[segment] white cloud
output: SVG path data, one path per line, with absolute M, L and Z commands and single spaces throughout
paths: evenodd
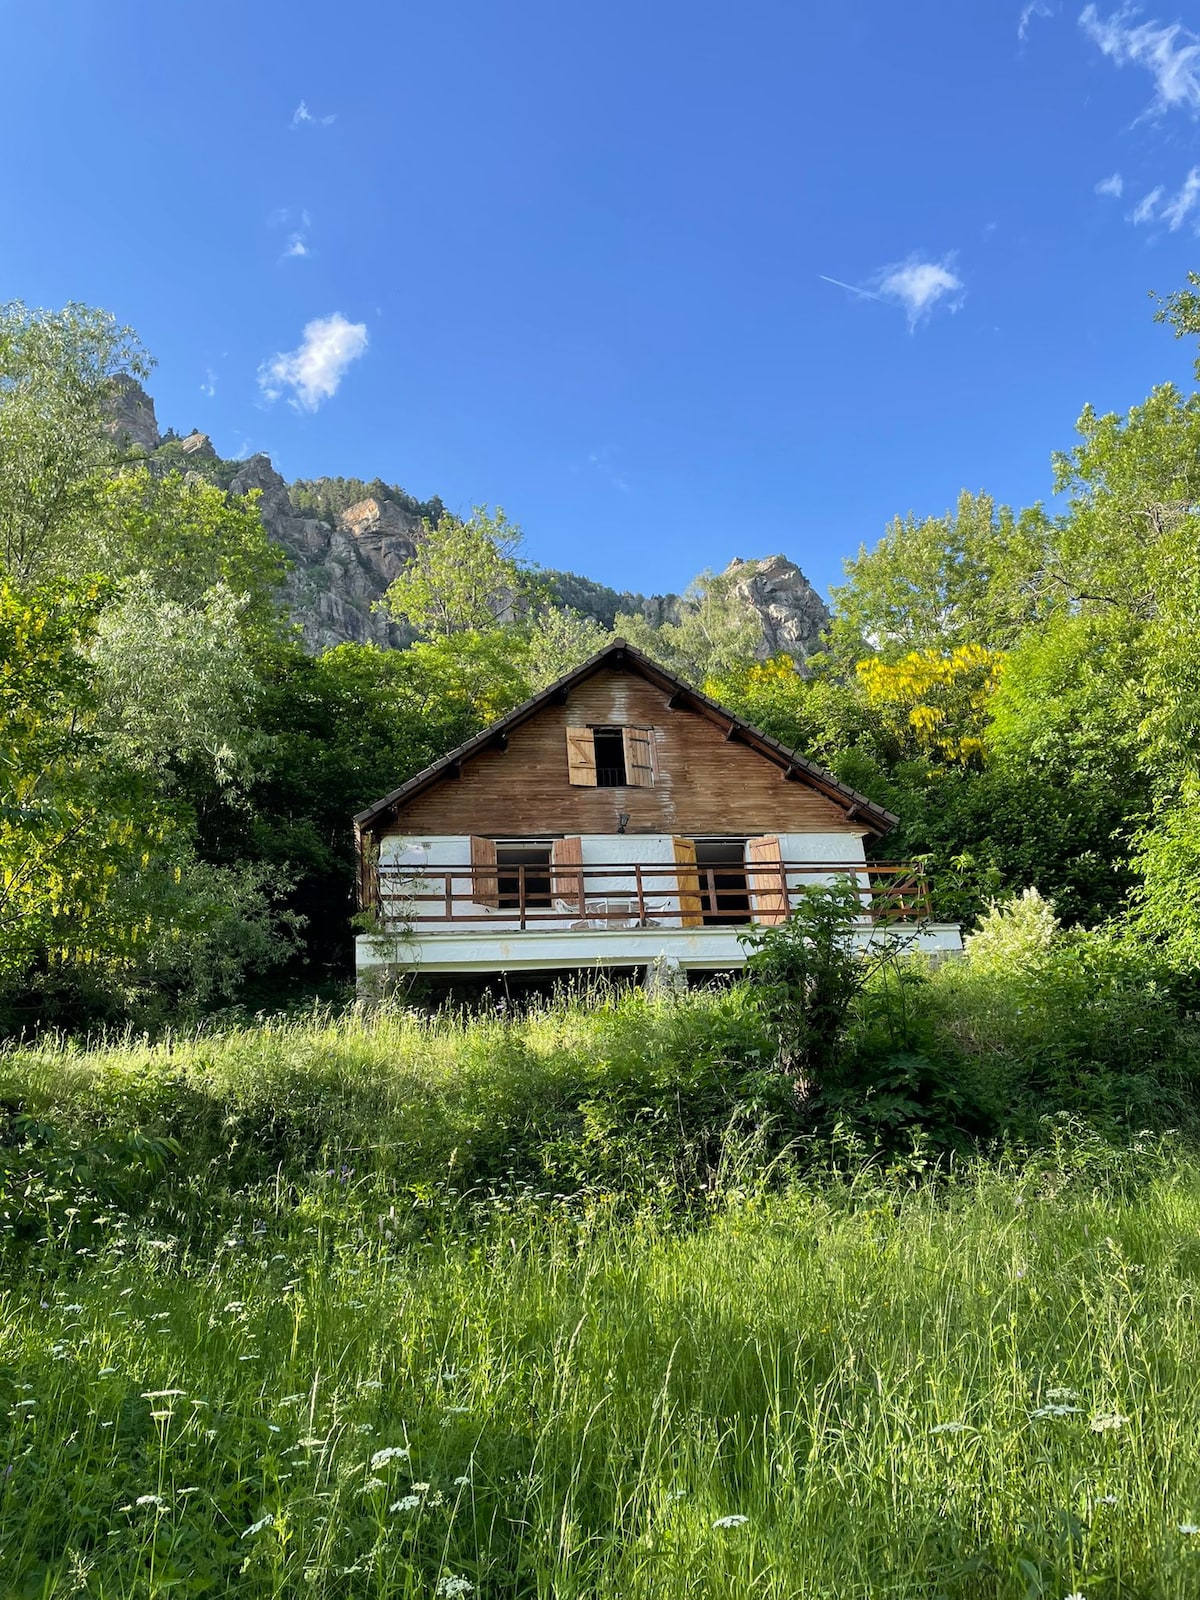
M 1142 224 L 1153 219 L 1159 202 L 1164 194 L 1164 189 L 1161 185 L 1156 187 L 1146 195 L 1141 200 L 1130 215 L 1130 220 L 1136 224 Z
M 1155 84 L 1155 99 L 1150 110 L 1159 112 L 1178 107 L 1186 109 L 1194 116 L 1200 115 L 1200 38 L 1178 22 L 1166 25 L 1156 21 L 1134 24 L 1139 11 L 1126 4 L 1106 19 L 1101 18 L 1094 4 L 1088 4 L 1078 19 L 1084 31 L 1117 66 L 1136 64 L 1151 73 Z
M 1190 169 L 1178 191 L 1166 198 L 1165 186 L 1159 185 L 1144 196 L 1129 216 L 1129 220 L 1138 225 L 1155 221 L 1166 224 L 1170 232 L 1178 231 L 1200 201 L 1200 166 Z
M 924 261 L 915 253 L 907 261 L 882 269 L 876 276 L 871 289 L 823 274 L 817 275 L 824 281 L 846 290 L 858 297 L 904 306 L 911 331 L 930 315 L 939 302 L 945 301 L 947 309 L 954 313 L 960 308 L 966 292 L 965 285 L 953 270 L 955 253 L 951 252 L 940 262 Z
M 1028 0 L 1020 14 L 1018 26 L 1018 39 L 1024 41 L 1028 34 L 1031 21 L 1035 18 L 1049 18 L 1054 14 L 1052 8 L 1043 0 Z
M 368 340 L 365 323 L 351 323 L 338 312 L 327 317 L 315 319 L 306 324 L 301 344 L 295 351 L 277 354 L 261 365 L 258 375 L 259 384 L 268 401 L 275 401 L 289 388 L 292 392 L 290 403 L 299 410 L 315 411 L 322 402 L 335 394 L 348 366 L 366 351 Z
M 200 386 L 201 393 L 210 398 L 214 397 L 216 392 L 216 375 L 212 368 L 207 368 L 205 381 Z
M 1200 199 L 1200 167 L 1193 167 L 1188 173 L 1180 189 L 1164 208 L 1160 215 L 1160 220 L 1166 222 L 1170 231 L 1177 231 Z
M 1124 180 L 1118 171 L 1109 177 L 1096 183 L 1094 192 L 1098 195 L 1116 198 L 1122 197 L 1124 187 Z
M 336 122 L 336 113 L 316 117 L 309 109 L 305 101 L 301 100 L 293 114 L 290 125 L 294 130 L 306 125 L 317 126 L 328 126 Z
M 281 254 L 280 260 L 308 257 L 312 253 L 308 241 L 312 218 L 306 207 L 297 213 L 285 207 L 273 212 L 268 219 L 268 227 L 275 228 L 284 226 L 292 222 L 294 217 L 298 219 L 298 225 L 291 228 L 288 234 L 287 243 Z
M 958 311 L 965 296 L 965 285 L 953 270 L 954 254 L 950 253 L 941 262 L 925 261 L 914 255 L 905 262 L 883 270 L 878 279 L 877 288 L 880 297 L 902 305 L 906 312 L 911 330 L 930 315 L 939 302 L 945 302 L 947 310 Z

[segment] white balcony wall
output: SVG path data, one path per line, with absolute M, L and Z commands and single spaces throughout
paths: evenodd
M 786 863 L 802 863 L 807 867 L 825 860 L 844 868 L 866 860 L 863 836 L 848 834 L 780 834 L 779 838 L 782 857 Z M 828 873 L 813 870 L 795 871 L 788 870 L 787 877 L 789 891 L 812 885 L 832 886 L 841 874 L 832 872 Z M 863 892 L 864 912 L 870 908 L 870 880 L 864 873 L 858 880 Z
M 385 895 L 385 915 L 389 925 L 408 923 L 419 917 L 441 916 L 444 912 L 445 869 L 471 866 L 470 838 L 463 836 L 406 837 L 390 836 L 382 840 L 380 851 L 381 886 Z M 451 878 L 455 916 L 471 915 L 473 908 L 471 902 L 472 879 L 469 875 Z M 423 875 L 424 868 L 433 869 L 429 875 Z
M 643 865 L 642 890 L 646 917 L 657 923 L 678 922 L 679 910 L 673 839 L 671 835 L 613 835 L 583 836 L 581 844 L 584 867 Z M 636 872 L 590 876 L 585 882 L 585 915 L 597 926 L 620 926 L 626 913 L 636 916 L 638 882 Z

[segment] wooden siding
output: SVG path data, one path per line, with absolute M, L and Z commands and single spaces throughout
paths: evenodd
M 543 834 L 612 834 L 620 811 L 629 814 L 628 832 L 693 835 L 821 832 L 861 836 L 865 828 L 846 819 L 845 812 L 800 778 L 786 781 L 780 768 L 743 744 L 725 738 L 723 729 L 698 714 L 668 707 L 668 694 L 633 673 L 605 668 L 571 690 L 564 704 L 550 706 L 509 734 L 507 750 L 489 749 L 463 763 L 459 778 L 449 777 L 414 798 L 385 830 L 389 834 L 470 834 L 504 838 Z M 647 727 L 652 730 L 654 783 L 647 787 L 592 788 L 569 782 L 566 728 L 591 725 Z

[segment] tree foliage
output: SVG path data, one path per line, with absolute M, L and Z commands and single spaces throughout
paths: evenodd
M 90 528 L 96 493 L 119 453 L 118 443 L 106 427 L 106 409 L 121 375 L 146 376 L 150 362 L 131 329 L 120 326 L 109 313 L 74 304 L 56 312 L 29 309 L 19 301 L 0 306 L 0 565 L 12 580 L 22 583 L 44 577 Z
M 465 523 L 445 513 L 435 522 L 427 520 L 413 560 L 387 590 L 386 605 L 394 618 L 407 620 L 419 633 L 435 639 L 488 630 L 504 619 L 521 615 L 535 592 L 531 573 L 518 556 L 525 537 L 519 527 L 509 521 L 501 507 L 493 513 L 478 505 Z
M 692 581 L 678 603 L 676 619 L 654 625 L 642 614 L 618 613 L 613 630 L 683 679 L 698 686 L 707 679 L 733 671 L 755 655 L 761 643 L 761 630 L 739 595 L 734 574 L 706 571 Z M 744 566 L 738 576 L 747 576 Z

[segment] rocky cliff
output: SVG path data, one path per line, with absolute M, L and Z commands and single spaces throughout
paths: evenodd
M 292 560 L 282 599 L 301 629 L 306 649 L 316 652 L 347 641 L 402 648 L 412 637 L 373 608 L 413 556 L 423 531 L 423 516 L 441 511 L 440 500 L 421 504 L 395 486 L 333 479 L 307 481 L 289 486 L 263 453 L 238 462 L 221 459 L 206 434 L 196 431 L 184 437 L 159 432 L 153 401 L 134 380 L 123 380 L 114 396 L 110 431 L 128 450 L 144 454 L 153 468 L 194 472 L 239 495 L 257 489 L 264 527 Z M 760 660 L 785 651 L 802 663 L 814 649 L 829 619 L 827 607 L 797 565 L 782 554 L 759 560 L 734 560 L 726 571 L 735 575 L 735 588 L 761 627 Z M 677 594 L 651 596 L 615 590 L 570 572 L 546 573 L 559 603 L 595 618 L 610 629 L 617 613 L 642 614 L 655 626 L 678 619 L 682 602 Z M 354 493 L 370 489 L 360 500 Z

